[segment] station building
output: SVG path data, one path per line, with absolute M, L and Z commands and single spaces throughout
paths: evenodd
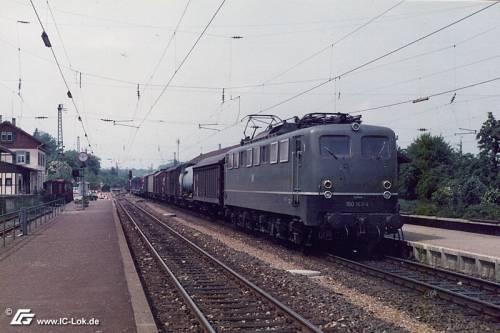
M 0 115 L 0 196 L 37 195 L 43 190 L 43 184 L 45 180 L 46 158 L 46 151 L 42 142 L 37 139 L 20 128 L 16 126 L 16 119 L 14 118 L 10 121 L 3 121 Z

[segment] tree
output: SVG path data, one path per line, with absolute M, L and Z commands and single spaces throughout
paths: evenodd
M 47 168 L 47 178 L 50 180 L 59 179 L 72 180 L 72 169 L 70 165 L 64 161 L 59 160 L 55 160 L 50 162 L 49 161 Z
M 55 138 L 49 134 L 45 132 L 41 131 L 38 131 L 38 129 L 36 129 L 33 135 L 33 136 L 44 144 L 44 148 L 46 151 L 47 157 L 47 161 L 51 161 L 57 158 L 57 142 Z
M 408 199 L 420 199 L 431 200 L 433 192 L 437 191 L 443 181 L 447 179 L 452 172 L 452 163 L 454 159 L 454 153 L 451 147 L 444 140 L 442 136 L 435 136 L 425 133 L 417 138 L 406 150 L 406 154 L 410 160 L 410 162 L 402 166 L 400 172 L 400 189 L 402 196 Z
M 95 175 L 98 175 L 101 167 L 100 164 L 100 158 L 94 155 L 89 155 L 89 158 L 86 163 L 86 170 L 87 174 L 89 172 Z M 74 169 L 80 168 L 80 163 L 78 160 L 78 152 L 74 150 L 69 150 L 64 152 L 64 155 L 63 160 L 65 161 Z
M 492 184 L 496 184 L 498 177 L 499 170 L 500 164 L 500 120 L 496 120 L 492 112 L 488 112 L 488 118 L 483 124 L 477 136 L 478 142 L 478 146 L 480 150 L 480 155 L 488 159 L 489 171 L 489 179 Z

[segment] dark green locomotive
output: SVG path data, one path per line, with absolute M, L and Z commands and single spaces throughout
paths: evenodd
M 225 155 L 224 200 L 225 214 L 233 222 L 254 229 L 258 229 L 271 235 L 298 243 L 311 243 L 318 239 L 327 241 L 338 240 L 354 243 L 377 243 L 385 234 L 397 232 L 401 226 L 396 188 L 397 174 L 397 153 L 395 133 L 389 128 L 361 124 L 360 118 L 342 114 L 309 114 L 291 122 L 277 123 L 253 138 L 246 138 L 240 147 L 234 148 Z

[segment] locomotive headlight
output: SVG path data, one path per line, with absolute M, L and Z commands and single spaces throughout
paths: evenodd
M 351 127 L 353 131 L 359 131 L 360 127 L 360 124 L 358 123 L 352 123 Z
M 333 195 L 331 191 L 326 191 L 324 192 L 324 196 L 327 200 L 328 199 L 332 198 Z
M 386 180 L 383 183 L 383 185 L 384 189 L 388 190 L 392 187 L 392 183 L 390 181 Z
M 326 179 L 324 180 L 323 180 L 322 184 L 325 189 L 331 189 L 333 186 L 333 182 L 331 180 L 327 179 Z
M 384 199 L 390 199 L 392 195 L 391 192 L 387 191 L 386 191 L 382 193 L 384 194 L 383 195 Z

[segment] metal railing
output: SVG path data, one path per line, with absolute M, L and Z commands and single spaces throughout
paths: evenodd
M 21 236 L 29 235 L 32 231 L 51 219 L 55 217 L 65 209 L 65 203 L 64 199 L 58 199 L 56 200 L 33 206 L 19 209 L 15 211 L 0 215 L 0 230 L 1 244 L 4 248 Z

